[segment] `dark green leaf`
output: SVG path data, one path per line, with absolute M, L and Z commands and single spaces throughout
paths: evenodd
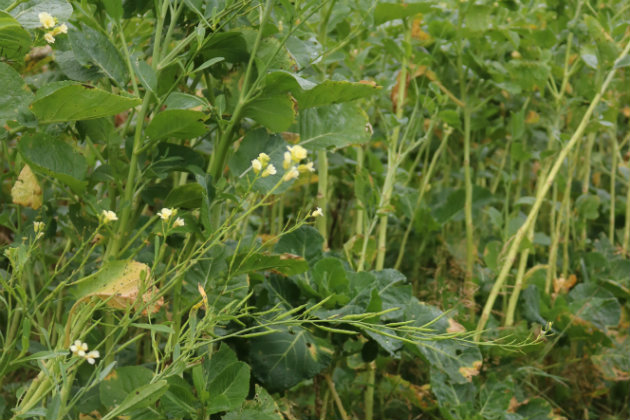
M 250 369 L 246 363 L 238 361 L 235 354 L 226 344 L 222 344 L 218 351 L 208 360 L 203 363 L 206 385 L 206 389 L 209 393 L 209 399 L 206 403 L 206 409 L 208 414 L 218 413 L 216 412 L 233 410 L 241 406 L 245 399 L 249 391 Z
M 432 7 L 432 3 L 422 1 L 424 2 L 410 3 L 383 3 L 379 2 L 374 9 L 374 23 L 377 25 L 396 19 L 401 19 L 421 13 L 426 13 L 430 11 Z
M 147 135 L 154 140 L 169 138 L 182 138 L 187 139 L 200 136 L 207 132 L 207 128 L 203 122 L 207 118 L 206 114 L 198 111 L 179 109 L 168 109 L 157 114 L 149 124 L 146 130 Z
M 47 12 L 59 21 L 59 23 L 67 23 L 72 14 L 73 10 L 72 6 L 65 0 L 31 0 L 20 4 L 11 11 L 11 13 L 25 28 L 30 29 L 40 28 L 41 25 L 38 14 L 43 12 Z
M 18 144 L 18 149 L 23 158 L 33 167 L 56 179 L 69 185 L 74 191 L 78 192 L 85 188 L 86 184 L 84 181 L 87 170 L 87 163 L 84 157 L 80 154 L 70 145 L 62 140 L 47 135 L 43 133 L 37 133 L 33 135 L 25 135 Z
M 368 117 L 361 107 L 355 104 L 338 104 L 309 109 L 301 111 L 299 119 L 300 144 L 308 149 L 335 148 L 341 148 L 353 144 L 362 144 L 369 141 L 371 134 L 368 125 Z
M 10 60 L 16 59 L 21 61 L 25 54 L 29 51 L 31 43 L 31 39 L 30 35 L 12 16 L 5 12 L 0 11 L 0 56 Z
M 288 234 L 282 236 L 274 248 L 274 251 L 278 253 L 287 253 L 297 255 L 305 258 L 310 263 L 312 263 L 322 255 L 323 238 L 316 229 L 310 226 L 303 226 Z
M 6 63 L 0 62 L 0 87 L 0 126 L 3 126 L 7 120 L 15 120 L 17 119 L 21 109 L 25 108 L 31 102 L 33 95 L 24 81 L 14 69 Z
M 284 417 L 281 415 L 278 407 L 274 400 L 264 388 L 257 384 L 256 383 L 254 399 L 245 401 L 240 409 L 229 412 L 221 418 L 224 420 L 250 420 L 254 419 L 259 420 L 283 420 Z
M 194 183 L 189 183 L 177 187 L 170 191 L 164 202 L 164 207 L 175 208 L 193 209 L 198 208 L 201 206 L 203 190 L 201 185 Z
M 40 93 L 42 89 L 37 92 L 36 99 L 31 105 L 31 109 L 41 123 L 51 123 L 98 118 L 115 115 L 141 103 L 140 99 L 126 97 L 115 95 L 94 87 L 80 84 L 64 84 L 52 91 L 46 90 L 44 94 Z
M 246 105 L 243 110 L 243 116 L 251 118 L 266 127 L 270 130 L 276 132 L 286 131 L 291 125 L 295 118 L 295 112 L 293 104 L 288 94 L 270 96 L 262 96 L 253 100 Z

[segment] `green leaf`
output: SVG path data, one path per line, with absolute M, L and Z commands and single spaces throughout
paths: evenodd
M 102 381 L 99 386 L 99 391 L 101 403 L 106 407 L 114 407 L 122 403 L 127 396 L 134 390 L 149 383 L 153 377 L 153 372 L 146 368 L 139 366 L 129 366 L 118 368 L 109 376 Z
M 585 219 L 589 220 L 593 220 L 599 218 L 599 213 L 598 209 L 600 204 L 600 200 L 599 196 L 595 195 L 583 194 L 578 197 L 575 203 L 579 215 Z
M 368 142 L 371 136 L 368 124 L 368 117 L 364 110 L 355 104 L 337 104 L 300 111 L 299 124 L 300 144 L 309 149 L 318 149 L 332 147 L 338 149 L 353 144 L 362 144 Z
M 34 101 L 30 107 L 41 124 L 98 118 L 115 115 L 139 104 L 142 100 L 115 95 L 94 87 L 80 84 L 62 84 L 59 88 L 52 90 L 47 90 L 42 95 L 39 90 Z
M 332 257 L 328 257 L 320 260 L 313 266 L 312 275 L 313 282 L 320 294 L 322 298 L 332 295 L 334 296 L 326 303 L 330 305 L 335 304 L 344 305 L 350 300 L 349 293 L 349 282 L 346 276 L 346 272 L 340 260 Z
M 151 66 L 143 60 L 136 60 L 135 63 L 135 71 L 141 82 L 144 87 L 152 93 L 156 94 L 157 90 L 158 80 L 157 76 L 155 72 Z
M 448 420 L 469 419 L 475 418 L 476 410 L 474 406 L 476 390 L 475 386 L 471 383 L 462 383 L 452 382 L 447 375 L 435 369 L 431 369 L 431 390 L 435 396 L 439 404 L 440 413 Z
M 75 192 L 79 192 L 83 190 L 87 184 L 84 180 L 87 172 L 87 163 L 85 158 L 70 145 L 62 140 L 55 138 L 43 133 L 37 133 L 32 135 L 28 134 L 23 137 L 18 144 L 18 149 L 23 158 L 33 167 L 58 180 L 70 186 Z
M 621 317 L 621 307 L 618 301 L 611 292 L 593 283 L 581 283 L 574 287 L 569 294 L 569 309 L 575 317 L 591 323 L 599 329 L 606 332 L 608 327 L 614 327 L 619 324 Z
M 256 383 L 254 399 L 245 401 L 240 409 L 229 412 L 222 417 L 223 420 L 250 420 L 254 419 L 259 420 L 283 420 L 284 417 L 280 414 L 280 410 L 274 400 L 264 388 L 257 384 Z
M 501 420 L 505 418 L 505 414 L 508 410 L 512 396 L 514 395 L 514 382 L 511 376 L 504 377 L 499 380 L 494 375 L 490 375 L 481 386 L 479 394 L 479 400 L 480 408 L 479 413 L 484 419 L 493 420 Z
M 432 10 L 432 3 L 428 2 L 406 3 L 383 3 L 379 2 L 374 9 L 374 23 L 377 25 L 396 19 L 401 19 L 421 13 L 426 13 Z
M 477 375 L 482 365 L 482 359 L 481 354 L 477 346 L 452 339 L 432 338 L 432 336 L 446 332 L 449 326 L 448 320 L 438 308 L 421 303 L 414 298 L 404 309 L 403 320 L 412 320 L 414 325 L 420 327 L 430 324 L 434 332 L 426 334 L 411 350 L 416 350 L 423 356 L 433 369 L 437 369 L 447 375 L 449 381 L 455 384 L 463 384 L 471 381 L 473 376 Z
M 205 98 L 201 98 L 197 96 L 192 95 L 180 92 L 172 92 L 167 98 L 163 104 L 169 109 L 188 109 L 192 108 L 201 107 L 204 109 L 210 109 L 211 107 Z
M 193 393 L 191 387 L 186 380 L 179 376 L 174 375 L 167 378 L 168 386 L 168 390 L 162 396 L 159 403 L 160 408 L 165 412 L 168 418 L 193 418 L 201 405 Z
M 0 89 L 0 127 L 4 125 L 7 120 L 11 121 L 17 119 L 21 109 L 25 109 L 32 100 L 33 95 L 19 73 L 6 63 L 0 62 Z
M 247 254 L 236 255 L 233 265 L 234 269 L 233 272 L 237 274 L 246 273 L 250 273 L 256 271 L 272 271 L 280 273 L 285 276 L 290 276 L 303 273 L 309 269 L 308 264 L 303 257 L 287 253 L 283 254 L 265 254 L 257 253 L 253 255 Z
M 274 328 L 278 331 L 251 339 L 250 356 L 252 363 L 252 371 L 268 390 L 272 392 L 288 389 L 302 381 L 313 377 L 324 369 L 330 364 L 333 351 L 329 346 L 328 342 L 314 336 L 307 330 L 299 326 L 278 326 Z
M 321 106 L 352 101 L 357 99 L 369 97 L 379 92 L 381 88 L 371 83 L 364 83 L 356 82 L 327 80 L 321 83 L 317 84 L 302 78 L 292 73 L 280 70 L 269 73 L 265 79 L 265 86 L 264 91 L 266 95 L 270 95 L 289 92 L 297 99 L 300 110 Z
M 188 183 L 175 188 L 170 191 L 164 202 L 164 207 L 175 208 L 195 209 L 200 207 L 202 201 L 203 189 L 201 185 L 196 183 Z
M 263 125 L 270 130 L 276 132 L 286 131 L 291 125 L 295 118 L 295 112 L 293 102 L 288 94 L 282 94 L 280 95 L 266 96 L 264 95 L 248 103 L 243 110 L 243 115 L 252 119 Z
M 241 406 L 249 391 L 250 369 L 246 363 L 238 361 L 234 352 L 226 344 L 222 344 L 219 349 L 210 359 L 205 361 L 203 365 L 205 378 L 205 385 L 209 395 L 209 399 L 206 403 L 206 408 L 208 415 L 222 411 L 233 410 Z
M 108 77 L 114 81 L 121 87 L 125 85 L 128 78 L 127 68 L 123 59 L 117 48 L 112 44 L 107 36 L 87 25 L 82 24 L 79 30 L 73 28 L 69 31 L 68 35 L 74 55 L 78 62 L 83 65 L 95 65 Z
M 29 33 L 21 26 L 19 22 L 6 12 L 0 11 L 0 56 L 10 60 L 22 60 L 25 54 L 29 51 L 31 43 L 31 38 Z
M 154 405 L 167 390 L 168 388 L 168 384 L 166 380 L 161 380 L 154 383 L 148 384 L 135 389 L 130 393 L 126 397 L 120 404 L 109 412 L 106 416 L 102 417 L 102 420 L 107 420 L 115 418 L 131 411 L 147 407 Z
M 38 14 L 43 12 L 47 12 L 59 21 L 59 23 L 66 23 L 71 16 L 73 11 L 72 7 L 66 0 L 31 0 L 20 4 L 10 12 L 25 28 L 30 29 L 40 28 L 41 25 Z
M 122 2 L 118 0 L 103 0 L 103 4 L 108 15 L 116 21 L 120 21 L 123 15 L 123 11 Z
M 130 324 L 137 328 L 145 329 L 158 333 L 169 334 L 173 334 L 174 330 L 170 327 L 166 325 L 160 324 L 135 323 Z
M 156 140 L 167 138 L 182 138 L 186 139 L 200 136 L 206 133 L 207 129 L 203 122 L 207 117 L 207 115 L 198 111 L 179 109 L 168 109 L 157 114 L 148 125 L 146 129 L 146 133 L 151 139 Z
M 278 253 L 287 253 L 297 255 L 305 258 L 309 263 L 313 263 L 315 260 L 320 258 L 322 253 L 323 238 L 316 229 L 310 226 L 303 226 L 290 233 L 282 236 L 274 248 L 274 251 Z

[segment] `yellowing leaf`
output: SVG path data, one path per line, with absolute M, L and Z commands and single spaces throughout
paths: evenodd
M 160 290 L 152 284 L 151 272 L 148 266 L 136 261 L 115 261 L 109 263 L 91 278 L 80 285 L 79 295 L 83 299 L 95 296 L 105 300 L 107 305 L 113 308 L 126 310 L 129 306 L 148 304 L 143 314 L 147 311 L 156 312 L 164 305 L 164 298 L 154 299 Z
M 464 332 L 467 330 L 464 326 L 450 318 L 448 320 L 449 326 L 446 331 L 449 333 L 455 333 Z
M 473 362 L 472 366 L 468 367 L 467 366 L 463 366 L 459 368 L 459 373 L 463 376 L 470 382 L 472 381 L 472 377 L 478 375 L 481 367 L 482 365 L 482 361 L 480 360 L 476 360 L 478 361 Z
M 11 194 L 13 203 L 26 207 L 30 207 L 37 211 L 42 205 L 42 189 L 35 176 L 28 165 L 25 165 L 21 171 L 14 185 L 11 190 Z

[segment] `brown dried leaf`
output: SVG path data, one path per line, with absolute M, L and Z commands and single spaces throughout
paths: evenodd
M 31 169 L 28 165 L 25 165 L 21 171 L 14 185 L 11 190 L 11 194 L 13 203 L 26 207 L 30 207 L 36 210 L 42 206 L 43 200 L 43 193 L 40 185 Z

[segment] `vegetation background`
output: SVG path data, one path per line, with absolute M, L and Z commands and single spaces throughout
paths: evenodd
M 421 419 L 626 419 L 630 417 L 630 72 L 630 3 L 622 0 L 381 1 L 371 0 L 40 0 L 0 0 L 0 417 L 60 419 Z

